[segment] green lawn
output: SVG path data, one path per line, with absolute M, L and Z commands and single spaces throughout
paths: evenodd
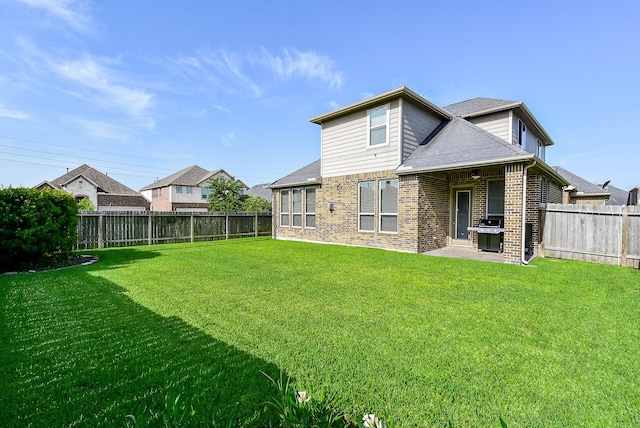
M 500 417 L 511 427 L 640 426 L 640 271 L 585 263 L 539 259 L 527 267 L 440 258 L 370 249 L 256 239 L 217 242 L 94 250 L 103 260 L 91 266 L 42 273 L 0 276 L 0 426 L 124 426 L 125 415 L 158 412 L 180 394 L 180 403 L 196 412 L 192 420 L 201 425 L 215 415 L 243 426 L 265 426 L 272 415 L 264 406 L 274 387 L 263 374 L 290 376 L 298 390 L 307 390 L 313 398 L 326 394 L 325 404 L 359 421 L 364 413 L 385 414 L 399 426 L 500 426 Z

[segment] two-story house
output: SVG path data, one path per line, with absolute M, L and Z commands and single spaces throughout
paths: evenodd
M 156 211 L 183 211 L 206 212 L 209 210 L 208 198 L 209 192 L 207 186 L 210 179 L 221 177 L 229 179 L 234 178 L 223 169 L 209 171 L 196 165 L 193 165 L 168 176 L 142 188 L 141 194 L 151 202 L 151 210 Z M 243 182 L 244 189 L 248 188 Z
M 374 247 L 421 253 L 451 245 L 479 246 L 480 231 L 476 230 L 480 223 L 494 225 L 491 232 L 500 234 L 500 250 L 504 251 L 504 261 L 510 263 L 524 263 L 539 242 L 539 204 L 546 202 L 562 203 L 562 187 L 569 183 L 544 161 L 547 147 L 553 145 L 552 139 L 523 102 L 484 98 L 477 98 L 440 108 L 408 88 L 396 89 L 309 119 L 321 127 L 321 159 L 273 182 L 273 236 L 278 239 L 291 239 Z
M 89 199 L 97 210 L 104 211 L 143 211 L 149 209 L 149 203 L 141 194 L 103 173 L 88 165 L 84 164 L 53 180 L 40 183 L 35 187 L 42 190 L 46 188 L 64 190 L 74 195 L 76 200 Z

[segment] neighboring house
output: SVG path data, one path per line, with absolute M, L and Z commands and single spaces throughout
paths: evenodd
M 206 170 L 200 166 L 194 165 L 177 172 L 142 188 L 141 194 L 151 202 L 151 210 L 156 211 L 184 211 L 207 212 L 209 208 L 208 200 L 209 190 L 207 186 L 210 179 L 221 177 L 229 179 L 233 177 L 222 169 L 211 171 Z M 248 187 L 241 182 L 246 189 Z
M 273 236 L 278 239 L 290 239 L 374 247 L 420 253 L 450 245 L 478 246 L 478 231 L 474 230 L 484 218 L 502 225 L 496 231 L 503 231 L 502 246 L 505 263 L 522 263 L 539 242 L 539 203 L 562 203 L 562 187 L 570 183 L 544 162 L 546 150 L 554 142 L 524 103 L 490 98 L 477 98 L 440 108 L 404 86 L 310 119 L 321 127 L 320 159 L 273 183 Z
M 562 203 L 569 204 L 606 205 L 611 196 L 611 192 L 600 185 L 592 183 L 577 175 L 559 166 L 554 166 L 554 168 L 569 184 L 563 188 L 563 199 Z
M 606 201 L 605 205 L 627 205 L 629 197 L 629 192 L 610 185 L 604 184 L 603 188 L 611 194 L 610 198 Z
M 640 184 L 629 191 L 628 202 L 627 200 L 627 205 L 640 205 Z
M 84 164 L 51 181 L 46 181 L 36 185 L 37 189 L 61 189 L 73 194 L 78 201 L 85 198 L 89 199 L 99 211 L 143 211 L 149 209 L 150 204 L 141 194 L 88 165 Z
M 258 184 L 253 186 L 244 193 L 251 196 L 262 197 L 268 199 L 271 203 L 272 197 L 272 192 L 270 188 L 270 183 L 264 183 Z

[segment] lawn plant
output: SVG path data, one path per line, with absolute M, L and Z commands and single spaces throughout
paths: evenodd
M 640 272 L 629 268 L 538 258 L 526 267 L 359 248 L 254 238 L 216 242 L 91 250 L 102 259 L 93 265 L 48 272 L 0 276 L 0 426 L 164 426 L 245 426 L 297 426 L 282 420 L 279 405 L 304 406 L 321 420 L 340 414 L 339 424 L 358 426 L 384 421 L 400 426 L 501 426 L 554 427 L 577 426 L 640 426 Z

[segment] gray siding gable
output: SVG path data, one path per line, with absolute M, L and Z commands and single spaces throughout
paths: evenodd
M 456 117 L 444 126 L 431 140 L 420 146 L 413 152 L 397 170 L 398 173 L 409 173 L 422 170 L 438 170 L 462 168 L 477 165 L 483 165 L 530 159 L 533 155 L 476 126 L 462 118 Z

